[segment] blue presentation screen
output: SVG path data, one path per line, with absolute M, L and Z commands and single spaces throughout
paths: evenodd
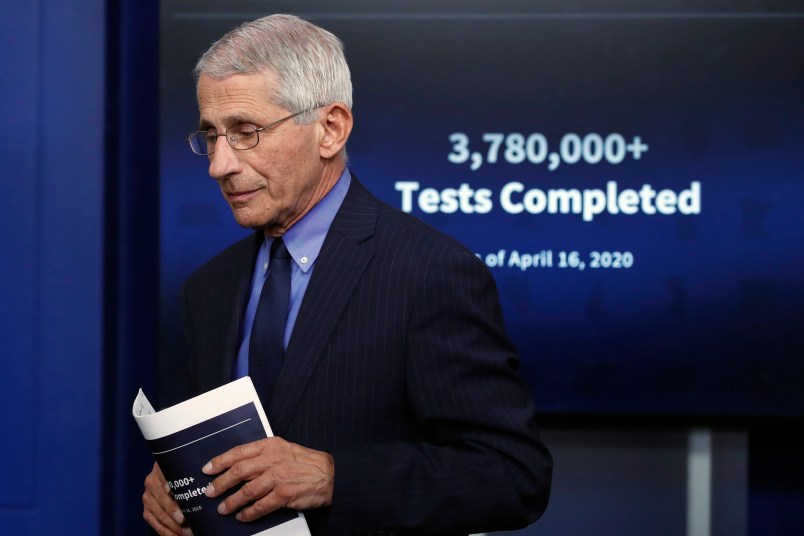
M 206 169 L 206 160 L 192 154 L 183 139 L 198 123 L 191 68 L 209 44 L 238 23 L 275 11 L 292 11 L 332 31 L 344 41 L 353 76 L 355 126 L 348 148 L 352 173 L 382 200 L 414 215 L 461 241 L 486 263 L 498 283 L 508 332 L 521 354 L 521 370 L 542 412 L 560 414 L 646 414 L 719 416 L 804 415 L 804 65 L 804 12 L 777 6 L 758 11 L 754 2 L 731 2 L 730 10 L 708 11 L 683 3 L 608 2 L 543 3 L 525 2 L 338 2 L 289 2 L 164 2 L 162 16 L 161 243 L 163 349 L 168 363 L 179 355 L 178 298 L 183 279 L 206 259 L 248 232 L 236 226 Z

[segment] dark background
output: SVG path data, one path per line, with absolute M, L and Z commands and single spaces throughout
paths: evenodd
M 804 165 L 804 20 L 781 13 L 744 12 L 735 8 L 703 11 L 689 3 L 653 3 L 651 10 L 600 9 L 599 2 L 575 2 L 572 7 L 518 2 L 409 2 L 387 9 L 363 2 L 274 2 L 271 9 L 286 8 L 332 31 L 344 41 L 355 85 L 355 128 L 349 144 L 350 168 L 378 197 L 401 209 L 403 196 L 393 187 L 397 181 L 418 181 L 423 188 L 457 188 L 463 183 L 492 190 L 494 207 L 488 214 L 425 214 L 414 200 L 413 213 L 485 256 L 501 250 L 525 253 L 553 251 L 553 268 L 494 267 L 509 331 L 522 356 L 523 372 L 541 411 L 548 414 L 646 414 L 723 416 L 804 414 L 804 283 L 800 274 L 804 269 L 804 183 L 796 179 Z M 183 140 L 197 122 L 191 68 L 210 43 L 240 22 L 259 15 L 249 3 L 164 2 L 162 7 L 161 92 L 161 281 L 163 346 L 167 355 L 181 355 L 177 318 L 181 283 L 195 267 L 247 232 L 237 227 L 206 170 L 206 160 L 192 155 Z M 507 214 L 500 206 L 497 193 L 511 180 L 532 188 L 605 189 L 607 181 L 638 190 L 645 184 L 680 192 L 698 180 L 702 190 L 700 215 L 601 214 L 588 223 L 576 214 Z M 484 163 L 478 170 L 448 162 L 453 131 L 467 134 L 471 150 L 487 154 L 483 133 L 544 133 L 553 152 L 566 133 L 639 136 L 650 148 L 639 160 L 628 157 L 620 164 L 562 164 L 552 172 L 544 165 L 506 163 L 501 146 L 497 163 Z M 592 251 L 628 252 L 635 258 L 632 268 L 574 270 L 557 268 L 559 251 L 577 251 L 588 267 Z
M 197 246 L 183 270 L 242 233 L 232 223 L 202 164 L 187 151 L 185 167 L 169 162 L 196 121 L 189 68 L 207 43 L 188 43 L 184 78 L 189 95 L 160 86 L 159 53 L 185 46 L 179 39 L 160 44 L 160 5 L 139 0 L 35 0 L 5 5 L 0 19 L 0 104 L 6 122 L 0 147 L 0 451 L 7 466 L 0 504 L 0 534 L 146 534 L 141 512 L 142 480 L 153 462 L 131 416 L 131 403 L 139 387 L 153 394 L 160 351 L 167 347 L 159 341 L 172 298 L 159 288 L 177 288 L 179 274 L 161 273 L 171 246 L 160 244 L 161 230 L 181 220 L 216 224 L 191 232 L 185 238 Z M 800 344 L 800 338 L 773 337 L 761 324 L 778 327 L 783 310 L 795 321 L 796 248 L 778 258 L 801 227 L 795 221 L 801 165 L 790 148 L 801 132 L 799 28 L 804 15 L 794 2 L 732 1 L 701 4 L 652 2 L 540 2 L 542 26 L 652 27 L 632 46 L 637 57 L 652 49 L 658 56 L 653 68 L 666 82 L 644 85 L 656 92 L 645 97 L 667 100 L 661 120 L 643 107 L 622 107 L 604 124 L 596 92 L 581 87 L 604 86 L 606 69 L 586 65 L 601 76 L 565 86 L 546 105 L 552 117 L 548 126 L 530 104 L 518 114 L 485 115 L 505 106 L 518 88 L 492 89 L 496 81 L 480 77 L 472 85 L 501 95 L 502 102 L 471 102 L 464 115 L 408 115 L 397 111 L 421 101 L 418 95 L 390 102 L 356 88 L 358 127 L 352 140 L 354 171 L 394 205 L 398 193 L 381 189 L 402 177 L 428 185 L 518 180 L 547 188 L 552 182 L 574 188 L 615 179 L 624 184 L 676 187 L 694 177 L 703 182 L 703 212 L 698 218 L 619 216 L 582 224 L 575 215 L 510 218 L 532 231 L 509 243 L 508 236 L 486 235 L 485 227 L 464 239 L 474 250 L 499 245 L 524 249 L 528 238 L 550 247 L 635 247 L 625 242 L 630 233 L 645 245 L 644 225 L 665 245 L 672 237 L 714 232 L 723 240 L 693 243 L 678 262 L 693 255 L 702 271 L 684 270 L 688 300 L 707 299 L 734 337 L 766 333 L 749 358 L 755 365 L 752 382 L 797 381 L 795 367 L 771 356 L 772 340 Z M 713 526 L 712 534 L 773 536 L 799 533 L 804 520 L 804 445 L 796 433 L 801 427 L 800 394 L 783 394 L 777 417 L 766 414 L 767 402 L 748 414 L 639 414 L 640 408 L 601 407 L 587 414 L 556 406 L 565 403 L 553 390 L 587 385 L 565 401 L 587 407 L 617 401 L 619 388 L 626 394 L 622 363 L 600 362 L 585 369 L 563 368 L 561 353 L 520 346 L 541 407 L 540 424 L 557 461 L 554 495 L 545 518 L 529 534 L 683 534 L 688 431 L 700 427 L 713 431 L 715 480 L 726 487 L 713 492 L 713 508 L 744 532 Z M 474 136 L 491 129 L 543 133 L 553 141 L 575 128 L 642 136 L 652 147 L 640 163 L 575 167 L 548 174 L 543 167 L 492 165 L 473 173 L 465 167 L 445 165 L 448 132 L 461 129 Z M 199 10 L 202 22 L 227 11 L 232 24 L 273 11 L 298 11 L 304 5 L 331 14 L 314 20 L 340 33 L 347 24 L 321 1 L 182 2 L 180 7 Z M 519 287 L 549 291 L 563 277 L 568 288 L 600 278 L 607 318 L 624 318 L 618 309 L 624 290 L 645 278 L 632 270 L 624 274 L 559 273 L 518 274 Z M 499 11 L 494 24 L 514 24 L 509 14 L 529 9 L 530 2 L 364 2 L 355 13 L 436 9 L 445 21 L 459 10 Z M 728 28 L 726 64 L 699 74 L 690 94 L 705 96 L 685 116 L 683 103 L 668 111 L 688 64 L 703 64 L 708 34 Z M 740 310 L 733 282 L 746 275 L 777 280 L 751 293 L 775 296 L 775 307 L 760 307 L 745 325 L 734 321 Z M 166 165 L 193 181 L 190 208 L 170 217 L 160 207 Z M 585 319 L 578 304 L 536 303 L 537 330 L 541 322 Z M 658 54 L 649 37 L 674 34 L 658 29 L 706 25 L 698 34 L 676 35 L 666 54 Z M 190 124 L 160 125 L 161 98 L 184 108 L 175 112 Z M 383 145 L 385 138 L 406 141 L 407 155 L 398 149 L 372 161 L 370 144 Z M 577 47 L 598 58 L 610 58 L 603 48 L 585 44 L 584 32 L 576 29 Z M 428 64 L 440 61 L 434 52 L 397 76 L 415 78 Z M 425 219 L 447 228 L 455 217 L 462 225 L 482 225 L 473 218 L 441 215 Z M 532 52 L 533 61 L 575 49 L 574 43 Z M 419 136 L 431 138 L 432 164 L 410 150 L 419 150 Z M 362 72 L 355 68 L 355 77 L 380 75 L 386 56 L 375 58 L 375 65 Z M 734 68 L 757 68 L 757 75 L 723 79 Z M 730 360 L 716 372 L 746 379 Z M 734 263 L 743 267 L 730 273 L 722 251 L 734 249 Z M 516 305 L 506 304 L 509 325 L 520 322 Z M 688 374 L 666 375 L 683 392 Z M 688 131 L 700 161 L 682 148 Z M 380 16 L 358 22 L 371 35 Z M 631 80 L 623 90 L 637 93 L 643 80 Z M 657 254 L 639 253 L 638 262 L 657 262 Z M 744 207 L 753 215 L 745 241 Z M 411 176 L 388 175 L 400 164 Z M 347 53 L 370 55 L 347 42 Z M 685 59 L 672 60 L 671 51 L 686 50 Z M 562 92 L 575 91 L 577 98 L 561 100 Z M 746 393 L 773 395 L 768 387 Z M 605 241 L 605 229 L 612 225 L 612 241 Z M 416 49 L 416 34 L 404 44 Z

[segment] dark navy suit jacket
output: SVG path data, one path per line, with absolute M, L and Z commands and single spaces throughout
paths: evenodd
M 274 434 L 310 448 L 329 451 L 336 461 L 334 495 L 331 507 L 305 513 L 314 534 L 460 534 L 517 528 L 535 520 L 545 509 L 549 494 L 552 462 L 535 426 L 532 400 L 516 372 L 518 358 L 504 331 L 496 286 L 484 264 L 466 248 L 409 215 L 380 202 L 354 179 L 320 252 L 293 331 L 275 393 L 260 394 Z M 223 251 L 189 278 L 184 291 L 184 322 L 190 346 L 188 391 L 199 394 L 231 380 L 255 256 L 263 238 L 261 231 Z

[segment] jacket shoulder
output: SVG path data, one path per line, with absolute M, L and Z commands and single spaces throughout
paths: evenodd
M 382 242 L 394 248 L 410 249 L 419 258 L 434 257 L 442 259 L 446 257 L 462 257 L 469 256 L 481 263 L 482 261 L 462 243 L 414 216 L 384 203 L 380 202 L 377 230 L 378 237 L 382 238 Z
M 220 278 L 231 278 L 232 271 L 242 270 L 245 265 L 250 270 L 263 239 L 262 232 L 255 232 L 229 246 L 199 267 L 187 279 L 184 287 L 188 289 L 198 285 L 206 285 L 210 282 L 220 282 Z

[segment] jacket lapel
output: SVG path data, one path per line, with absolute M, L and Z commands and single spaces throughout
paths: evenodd
M 232 272 L 221 278 L 221 285 L 227 284 L 219 294 L 219 301 L 216 305 L 219 309 L 221 323 L 226 327 L 221 345 L 212 345 L 215 354 L 207 355 L 201 362 L 206 365 L 198 367 L 200 392 L 205 392 L 229 382 L 233 379 L 233 370 L 239 346 L 242 319 L 249 298 L 251 277 L 256 256 L 264 238 L 262 231 L 258 231 L 234 245 L 235 251 L 234 261 L 230 264 Z M 218 351 L 222 347 L 224 351 Z
M 332 224 L 321 250 L 299 312 L 288 347 L 278 381 L 267 412 L 274 434 L 279 435 L 284 433 L 326 345 L 329 340 L 354 289 L 374 253 L 371 238 L 375 231 L 378 209 L 378 201 L 353 177 L 349 191 Z

